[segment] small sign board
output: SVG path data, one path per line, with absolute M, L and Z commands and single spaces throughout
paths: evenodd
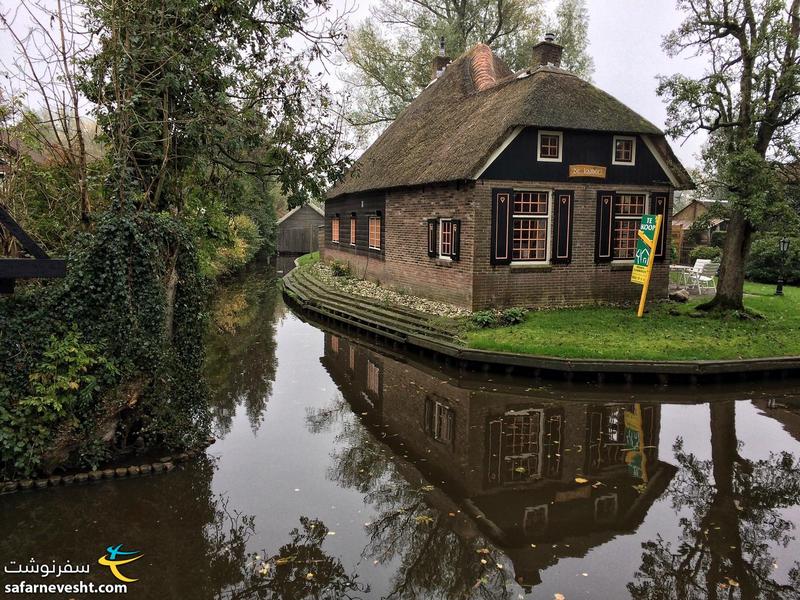
M 643 315 L 647 293 L 652 272 L 662 219 L 662 215 L 654 215 L 646 214 L 642 216 L 637 235 L 637 243 L 631 278 L 631 282 L 643 286 L 638 312 L 639 317 Z
M 569 177 L 582 177 L 599 178 L 606 179 L 606 166 L 587 165 L 579 164 L 578 165 L 569 165 Z

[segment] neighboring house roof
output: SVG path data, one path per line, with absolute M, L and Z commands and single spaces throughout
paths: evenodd
M 684 229 L 688 229 L 697 219 L 706 214 L 711 206 L 717 205 L 726 206 L 729 202 L 722 200 L 717 200 L 705 198 L 696 198 L 683 208 L 675 213 L 672 220 L 673 226 L 680 226 Z M 729 220 L 723 217 L 713 217 L 708 220 L 709 229 Z
M 35 164 L 42 165 L 48 164 L 48 160 L 42 152 L 31 147 L 16 136 L 7 139 L 4 133 L 0 142 L 0 157 L 5 156 L 12 160 L 16 160 L 22 156 L 28 156 Z M 2 161 L 8 164 L 10 161 Z
M 312 209 L 318 214 L 324 218 L 324 210 L 320 207 L 313 203 L 309 202 L 295 207 L 288 212 L 276 221 L 278 225 L 279 225 L 288 219 L 293 215 L 306 206 Z
M 351 193 L 440 182 L 476 179 L 492 156 L 517 129 L 528 126 L 621 133 L 640 134 L 674 175 L 678 188 L 693 188 L 690 177 L 673 153 L 660 129 L 608 94 L 565 70 L 549 66 L 542 66 L 515 74 L 484 44 L 478 44 L 447 67 L 441 76 L 429 84 L 365 152 L 341 181 L 328 192 L 329 198 Z

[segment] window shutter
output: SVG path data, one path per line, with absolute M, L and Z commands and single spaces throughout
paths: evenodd
M 427 223 L 428 255 L 430 257 L 436 257 L 438 254 L 438 219 L 428 219 Z
M 451 409 L 447 409 L 447 434 L 446 438 L 454 447 L 455 441 L 455 432 L 454 411 Z
M 460 243 L 461 221 L 456 219 L 451 219 L 452 229 L 452 235 L 451 256 L 452 260 L 456 261 L 459 260 L 460 250 Z
M 423 427 L 424 431 L 429 433 L 433 431 L 433 402 L 430 397 L 426 397 L 424 403 L 424 418 Z
M 597 195 L 596 224 L 596 237 L 595 262 L 611 262 L 613 255 L 614 193 L 610 191 L 599 191 Z
M 555 205 L 553 212 L 554 216 L 553 235 L 553 245 L 551 259 L 551 263 L 567 264 L 571 262 L 573 210 L 574 191 L 555 191 L 554 197 Z
M 491 238 L 492 248 L 490 257 L 491 263 L 496 265 L 511 264 L 511 242 L 510 237 L 512 214 L 513 191 L 509 189 L 492 189 L 492 224 Z
M 665 258 L 667 246 L 667 232 L 666 227 L 668 199 L 669 197 L 667 193 L 656 193 L 651 195 L 651 214 L 662 215 L 662 220 L 655 257 L 656 262 L 663 262 Z

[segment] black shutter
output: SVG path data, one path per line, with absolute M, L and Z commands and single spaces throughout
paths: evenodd
M 492 189 L 492 225 L 491 238 L 492 248 L 490 257 L 491 263 L 496 265 L 511 264 L 511 248 L 510 237 L 512 214 L 513 191 L 509 189 Z
M 433 431 L 433 402 L 430 397 L 426 397 L 424 403 L 423 428 L 425 432 L 430 433 Z
M 555 192 L 554 197 L 555 206 L 554 209 L 553 243 L 551 263 L 569 264 L 571 259 L 574 192 L 561 190 Z
M 655 258 L 656 262 L 663 262 L 665 258 L 667 246 L 667 232 L 666 228 L 667 216 L 667 211 L 669 195 L 666 193 L 654 193 L 651 198 L 651 214 L 662 215 L 662 221 L 656 251 Z
M 610 262 L 613 258 L 613 237 L 614 203 L 614 193 L 610 191 L 599 191 L 597 195 L 596 224 L 596 235 L 595 262 Z
M 428 219 L 427 224 L 428 253 L 428 257 L 436 257 L 438 254 L 438 219 Z
M 455 261 L 459 260 L 460 250 L 460 243 L 461 221 L 456 219 L 451 219 L 452 227 L 452 231 L 451 258 Z

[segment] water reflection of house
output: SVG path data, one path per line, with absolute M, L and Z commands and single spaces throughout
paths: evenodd
M 664 491 L 676 468 L 657 459 L 660 424 L 660 405 L 602 401 L 588 396 L 564 401 L 530 389 L 509 390 L 502 387 L 467 385 L 431 367 L 380 354 L 340 336 L 326 333 L 324 364 L 355 412 L 365 415 L 365 422 L 404 454 L 431 481 L 437 482 L 449 499 L 438 509 L 451 510 L 452 502 L 477 519 L 476 523 L 513 561 L 517 579 L 526 586 L 538 583 L 540 571 L 566 556 L 582 557 L 588 550 L 638 526 L 654 500 Z

